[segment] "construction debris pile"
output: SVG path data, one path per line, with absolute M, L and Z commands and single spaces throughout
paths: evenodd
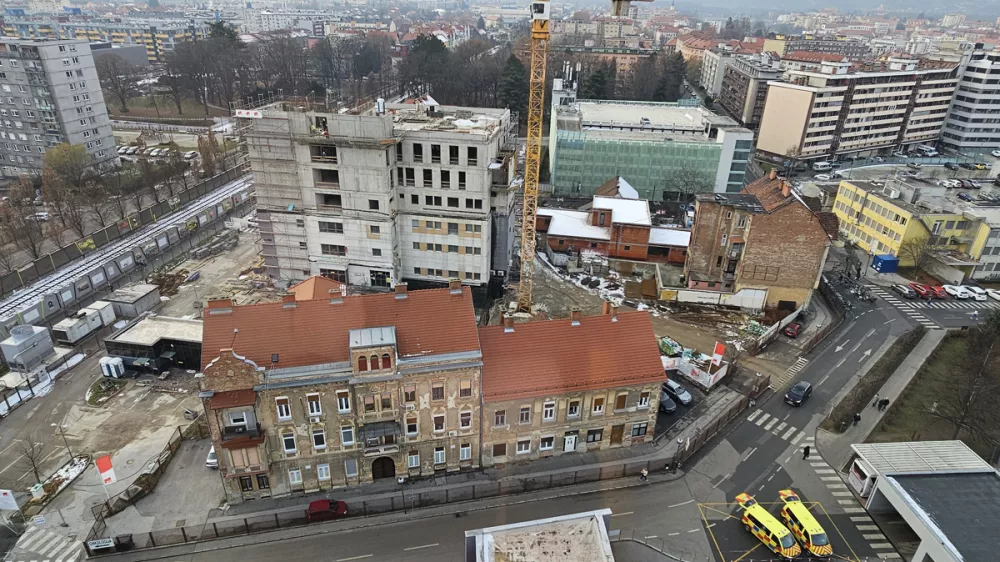
M 210 239 L 205 243 L 192 250 L 190 255 L 191 259 L 203 259 L 209 257 L 231 250 L 236 247 L 239 241 L 239 231 L 234 229 L 225 229 Z
M 165 271 L 156 271 L 148 279 L 149 284 L 158 285 L 160 296 L 171 296 L 177 294 L 179 287 L 189 279 L 191 273 L 186 269 L 181 269 L 169 272 Z

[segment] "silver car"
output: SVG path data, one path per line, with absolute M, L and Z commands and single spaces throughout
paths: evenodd
M 684 405 L 690 405 L 693 401 L 693 397 L 688 390 L 678 383 L 671 379 L 668 379 L 667 382 L 663 383 L 663 390 L 674 399 Z

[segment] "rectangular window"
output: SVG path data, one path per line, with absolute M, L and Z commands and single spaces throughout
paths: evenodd
M 380 410 L 392 410 L 392 397 L 391 393 L 382 393 L 380 401 Z
M 648 423 L 636 423 L 632 425 L 631 437 L 645 436 L 647 432 Z
M 370 210 L 379 210 L 380 206 L 380 204 L 378 200 L 373 199 L 369 199 L 368 204 L 369 211 Z
M 444 386 L 441 384 L 436 384 L 432 386 L 432 400 L 437 401 L 444 400 Z
M 447 206 L 451 208 L 459 208 L 459 199 L 456 197 L 448 197 L 447 200 Z
M 318 480 L 322 481 L 326 481 L 330 480 L 330 475 L 329 464 L 318 464 L 317 467 L 317 476 Z
M 320 394 L 308 394 L 307 397 L 308 411 L 311 416 L 317 416 L 322 414 L 322 411 L 320 399 Z
M 358 474 L 358 465 L 356 459 L 346 459 L 345 462 L 345 475 L 348 477 L 356 477 Z
M 409 403 L 415 402 L 415 395 L 416 389 L 415 385 L 411 385 L 404 387 L 404 401 Z
M 603 429 L 592 429 L 587 431 L 586 443 L 599 443 L 602 439 Z
M 347 249 L 346 246 L 339 245 L 325 244 L 321 244 L 321 252 L 323 255 L 340 256 L 346 256 Z
M 467 166 L 473 166 L 477 165 L 478 157 L 478 151 L 477 147 L 467 147 Z
M 450 171 L 446 170 L 442 170 L 440 173 L 440 187 L 443 189 L 449 189 L 451 185 L 450 184 Z
M 471 444 L 464 443 L 460 445 L 460 461 L 466 461 L 471 460 Z
M 381 257 L 382 255 L 382 250 L 378 248 L 373 248 L 372 251 L 372 255 L 375 257 Z
M 410 451 L 408 455 L 407 462 L 408 468 L 412 469 L 420 467 L 420 460 L 418 451 Z
M 441 145 L 437 144 L 431 144 L 431 163 L 441 163 Z
M 445 464 L 446 460 L 445 451 L 445 447 L 436 447 L 434 450 L 434 465 L 440 465 Z
M 641 408 L 649 406 L 650 392 L 642 392 L 639 397 L 638 406 Z
M 375 412 L 376 408 L 375 407 L 375 395 L 366 395 L 363 397 L 364 409 L 365 413 L 370 413 Z
M 369 230 L 370 234 L 375 235 L 379 235 L 380 233 L 380 227 L 375 225 L 369 225 Z
M 433 187 L 433 175 L 431 169 L 423 169 L 422 174 L 422 187 L 429 188 Z
M 627 394 L 621 394 L 616 396 L 615 405 L 615 410 L 617 411 L 626 409 Z
M 412 146 L 413 153 L 413 157 L 414 161 L 419 163 L 423 163 L 423 148 L 422 144 L 414 143 Z
M 556 404 L 553 402 L 549 402 L 544 404 L 543 409 L 543 421 L 551 421 L 555 419 L 555 412 Z
M 418 418 L 415 416 L 411 416 L 406 418 L 406 431 L 408 435 L 414 435 L 418 433 Z
M 288 397 L 280 397 L 275 399 L 276 403 L 277 415 L 279 421 L 286 421 L 291 419 L 290 403 Z
M 493 444 L 493 457 L 506 456 L 506 443 L 501 443 L 499 444 Z
M 506 425 L 506 410 L 496 410 L 494 418 L 494 426 L 502 426 Z
M 531 449 L 531 440 L 518 440 L 516 446 L 516 454 L 526 454 L 530 453 Z
M 433 416 L 433 432 L 443 432 L 445 429 L 445 415 L 441 414 Z
M 472 412 L 460 412 L 460 428 L 467 429 L 472 427 Z
M 415 194 L 411 194 L 411 204 L 415 205 L 419 205 L 419 195 Z M 419 222 L 415 220 L 412 222 L 416 223 Z M 414 228 L 416 228 L 416 225 L 414 225 Z
M 313 445 L 315 449 L 320 450 L 326 449 L 326 441 L 325 434 L 324 430 L 320 429 L 312 432 Z
M 567 417 L 573 418 L 579 416 L 580 412 L 580 402 L 576 400 L 570 401 L 567 410 Z
M 449 154 L 449 165 L 459 165 L 459 146 L 448 146 Z
M 458 246 L 456 245 L 448 245 L 447 248 L 448 253 L 458 253 Z
M 466 172 L 462 171 L 458 171 L 458 188 L 462 190 L 466 189 Z
M 472 380 L 460 380 L 460 391 L 459 396 L 463 398 L 472 397 Z
M 554 437 L 550 436 L 540 438 L 539 451 L 546 451 L 554 449 Z
M 354 430 L 353 426 L 342 426 L 341 429 L 341 440 L 342 444 L 346 446 L 354 444 Z
M 257 478 L 257 485 L 259 490 L 267 490 L 270 488 L 268 475 L 264 474 L 258 474 L 256 478 Z
M 297 485 L 302 483 L 302 479 L 301 470 L 297 469 L 293 469 L 288 471 L 290 485 Z
M 447 223 L 448 233 L 450 235 L 454 234 L 455 235 L 459 234 L 459 225 L 456 223 Z
M 603 414 L 604 408 L 604 397 L 596 397 L 593 401 L 593 406 L 592 410 L 594 415 L 599 415 Z
M 297 450 L 296 446 L 296 442 L 294 433 L 283 433 L 282 436 L 283 449 L 286 454 L 294 454 Z
M 530 414 L 531 410 L 530 406 L 520 407 L 519 416 L 519 423 L 530 423 Z
M 337 395 L 338 413 L 349 413 L 351 409 L 350 406 L 350 397 L 348 391 L 339 391 L 335 394 Z

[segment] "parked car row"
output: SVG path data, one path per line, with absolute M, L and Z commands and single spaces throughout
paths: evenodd
M 119 146 L 116 152 L 120 155 L 126 156 L 145 156 L 155 158 L 164 158 L 169 157 L 178 152 L 176 149 L 152 147 L 141 149 L 137 146 Z M 191 160 L 197 157 L 199 153 L 196 151 L 179 152 L 185 160 Z
M 659 408 L 663 412 L 669 414 L 674 413 L 677 409 L 677 402 L 686 406 L 692 404 L 694 400 L 690 392 L 680 384 L 672 379 L 669 379 L 662 385 Z
M 980 287 L 968 285 L 955 285 L 947 284 L 939 286 L 933 286 L 917 283 L 911 283 L 907 285 L 898 284 L 892 286 L 892 290 L 904 298 L 911 299 L 919 298 L 932 299 L 942 299 L 950 297 L 961 300 L 969 300 L 985 301 L 990 298 L 1000 301 L 1000 290 L 992 289 L 984 289 Z

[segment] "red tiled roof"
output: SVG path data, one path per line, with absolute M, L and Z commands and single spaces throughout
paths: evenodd
M 330 290 L 338 292 L 342 285 L 340 282 L 323 276 L 315 275 L 289 288 L 289 292 L 294 293 L 297 301 L 313 300 L 330 298 Z
M 206 365 L 219 354 L 220 350 L 228 348 L 262 366 L 270 365 L 272 353 L 279 353 L 279 367 L 292 367 L 349 361 L 348 330 L 370 327 L 395 326 L 398 356 L 434 355 L 479 350 L 471 292 L 467 287 L 458 294 L 451 294 L 449 289 L 438 289 L 410 291 L 405 299 L 399 299 L 393 294 L 347 296 L 341 303 L 331 304 L 329 299 L 298 301 L 292 306 L 282 303 L 266 303 L 244 306 L 231 306 L 231 312 L 225 313 L 226 302 L 210 301 L 204 317 L 202 365 Z
M 503 326 L 480 327 L 479 335 L 483 356 L 482 380 L 484 400 L 492 401 L 542 396 L 560 393 L 649 383 L 666 380 L 653 327 L 648 312 L 619 312 L 615 323 L 609 315 L 583 317 L 578 326 L 572 326 L 570 320 L 566 319 L 515 324 L 513 332 L 508 333 Z
M 839 219 L 833 212 L 820 212 L 815 214 L 818 218 L 823 229 L 831 239 L 835 239 L 838 235 L 839 227 Z
M 241 406 L 250 406 L 255 404 L 257 393 L 252 389 L 247 389 L 243 390 L 239 390 L 218 392 L 210 398 L 210 409 L 222 409 Z
M 784 205 L 793 200 L 792 195 L 786 196 L 782 195 L 782 186 L 785 181 L 781 178 L 771 179 L 765 175 L 750 183 L 740 192 L 755 195 L 766 211 L 770 212 Z

